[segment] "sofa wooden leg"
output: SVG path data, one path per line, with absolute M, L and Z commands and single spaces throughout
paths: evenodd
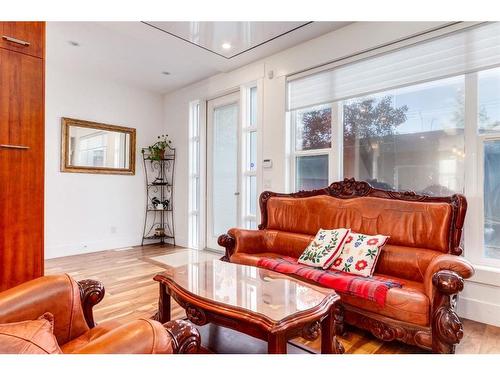
M 432 318 L 432 352 L 439 353 L 451 354 L 455 353 L 455 345 L 459 343 L 463 336 L 463 325 L 460 319 L 454 310 L 456 303 L 457 295 L 463 288 L 463 279 L 455 272 L 446 270 L 442 270 L 433 275 L 433 283 L 436 288 L 433 305 L 434 306 Z

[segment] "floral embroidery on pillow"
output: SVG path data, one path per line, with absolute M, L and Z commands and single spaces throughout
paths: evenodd
M 341 254 L 335 260 L 330 268 L 336 270 L 368 277 L 372 276 L 379 256 L 382 248 L 388 240 L 389 236 L 379 235 L 368 235 L 351 232 L 345 242 L 345 244 Z
M 350 232 L 350 229 L 341 228 L 330 230 L 320 229 L 311 243 L 307 247 L 298 259 L 298 263 L 304 264 L 310 266 L 328 268 L 336 259 L 340 254 L 344 246 L 345 240 Z

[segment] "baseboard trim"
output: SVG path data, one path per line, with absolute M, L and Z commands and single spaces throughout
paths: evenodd
M 45 259 L 50 259 L 74 255 L 84 254 L 107 250 L 116 250 L 139 245 L 141 244 L 141 239 L 136 237 L 121 237 L 117 238 L 113 238 L 96 241 L 85 241 L 84 244 L 80 243 L 76 243 L 53 246 L 46 246 L 45 251 Z
M 457 311 L 459 315 L 464 318 L 495 326 L 500 327 L 500 305 L 494 304 L 484 301 L 464 297 L 460 297 L 457 306 Z

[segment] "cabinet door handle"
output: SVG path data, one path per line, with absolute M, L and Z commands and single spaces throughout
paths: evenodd
M 2 38 L 7 41 L 21 45 L 25 46 L 26 47 L 30 46 L 30 43 L 26 41 L 25 41 L 15 38 L 4 35 L 2 35 Z
M 30 148 L 27 146 L 18 145 L 14 145 L 0 144 L 0 148 L 14 149 L 27 150 Z

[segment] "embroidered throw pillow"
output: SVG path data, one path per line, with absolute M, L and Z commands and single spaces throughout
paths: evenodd
M 388 240 L 389 236 L 379 235 L 368 235 L 351 232 L 345 242 L 342 252 L 339 257 L 337 257 L 330 268 L 336 270 L 367 277 L 372 276 L 381 250 Z
M 54 318 L 52 314 L 47 312 L 41 316 L 36 320 L 25 321 L 10 323 L 0 324 L 0 353 L 5 354 L 53 354 L 62 353 L 56 338 L 53 333 Z
M 314 267 L 321 267 L 325 269 L 329 267 L 332 263 L 340 254 L 344 245 L 344 243 L 350 232 L 350 229 L 341 228 L 339 229 L 331 229 L 333 230 L 320 229 L 313 240 L 304 251 L 298 259 L 298 263 Z

